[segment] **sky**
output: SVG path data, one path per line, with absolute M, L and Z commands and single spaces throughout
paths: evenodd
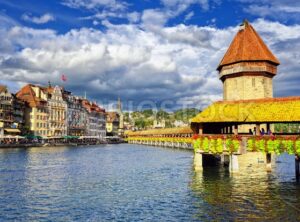
M 49 80 L 52 85 L 59 85 L 77 95 L 84 95 L 108 109 L 115 105 L 119 96 L 123 102 L 123 109 L 128 110 L 149 108 L 160 109 L 173 109 L 193 107 L 202 109 L 214 101 L 222 99 L 222 83 L 218 78 L 217 67 L 243 20 L 248 19 L 281 63 L 278 73 L 274 79 L 274 96 L 299 96 L 300 74 L 300 1 L 289 0 L 131 0 L 14 0 L 0 0 L 0 84 L 8 85 L 14 93 L 27 83 L 48 85 Z M 60 79 L 63 73 L 67 78 L 66 83 Z

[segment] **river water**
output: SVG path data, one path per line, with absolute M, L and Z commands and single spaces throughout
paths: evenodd
M 230 175 L 223 167 L 209 167 L 200 172 L 195 172 L 193 168 L 193 153 L 190 151 L 127 144 L 107 145 L 95 147 L 60 147 L 17 149 L 0 149 L 0 221 L 131 221 L 266 221 L 300 221 L 300 185 L 295 184 L 294 175 L 294 164 L 292 156 L 284 155 L 280 157 L 277 164 L 272 173 L 258 172 Z

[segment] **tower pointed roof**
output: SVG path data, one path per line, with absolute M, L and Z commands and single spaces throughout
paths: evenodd
M 218 66 L 217 70 L 220 70 L 223 66 L 239 62 L 246 61 L 268 61 L 276 65 L 280 64 L 279 60 L 275 57 L 265 44 L 261 38 L 249 22 L 246 19 L 240 27 L 240 29 L 236 35 L 223 58 Z

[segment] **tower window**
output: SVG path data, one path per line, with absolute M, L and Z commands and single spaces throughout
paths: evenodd
M 255 78 L 252 78 L 252 87 L 255 87 Z

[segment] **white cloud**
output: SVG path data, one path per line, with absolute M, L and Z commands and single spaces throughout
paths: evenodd
M 112 11 L 103 10 L 100 12 L 98 12 L 95 14 L 94 15 L 81 18 L 83 20 L 92 20 L 94 25 L 102 24 L 101 23 L 101 21 L 107 20 L 111 18 L 117 18 L 126 19 L 131 23 L 137 23 L 140 19 L 140 13 L 136 12 L 129 12 L 131 13 L 119 11 L 118 12 Z
M 207 0 L 161 0 L 161 1 L 166 7 L 171 8 L 176 8 L 182 12 L 186 10 L 189 6 L 194 4 L 198 5 L 204 10 L 208 10 L 209 8 L 209 1 Z
M 212 27 L 203 27 L 180 25 L 172 27 L 164 27 L 164 18 L 156 11 L 150 11 L 144 20 L 154 14 L 156 29 L 141 29 L 139 25 L 113 25 L 107 22 L 106 31 L 84 28 L 77 30 L 71 30 L 64 34 L 59 34 L 52 30 L 40 30 L 23 27 L 13 27 L 0 30 L 0 39 L 7 39 L 6 44 L 7 50 L 0 52 L 0 75 L 2 80 L 19 82 L 23 83 L 28 82 L 47 84 L 48 80 L 55 84 L 60 84 L 60 74 L 65 73 L 68 77 L 66 88 L 80 95 L 86 90 L 88 95 L 94 99 L 113 99 L 120 95 L 126 100 L 138 102 L 143 100 L 164 101 L 172 100 L 174 105 L 191 103 L 202 107 L 214 100 L 222 98 L 222 85 L 215 70 L 236 32 L 238 27 L 231 27 L 223 29 Z M 276 95 L 291 95 L 297 93 L 299 84 L 298 71 L 300 69 L 298 48 L 300 47 L 300 25 L 289 26 L 261 19 L 254 22 L 253 25 L 271 49 L 281 62 L 278 75 L 274 80 Z
M 24 14 L 23 13 L 22 18 L 24 21 L 31 22 L 37 24 L 43 24 L 47 23 L 51 21 L 54 21 L 55 19 L 53 15 L 49 13 L 46 13 L 46 14 L 39 16 L 41 17 L 32 16 L 29 14 Z
M 127 14 L 127 19 L 128 17 L 129 22 L 134 23 L 136 23 L 140 21 L 141 14 L 137 12 L 132 12 Z
M 155 30 L 159 29 L 164 26 L 170 16 L 170 13 L 157 9 L 146 9 L 148 10 L 144 10 L 141 18 L 143 26 L 147 29 L 151 30 Z
M 115 0 L 63 0 L 62 3 L 64 5 L 73 8 L 84 8 L 90 10 L 92 10 L 96 8 L 109 8 L 116 11 L 121 10 L 123 10 L 127 8 L 127 3 L 121 1 Z
M 189 20 L 194 16 L 194 12 L 192 11 L 190 12 L 185 16 L 184 20 L 185 22 Z
M 300 1 L 290 0 L 284 0 L 286 1 L 278 0 L 271 0 L 273 1 L 265 0 L 234 0 L 240 2 L 248 4 L 244 6 L 244 11 L 248 13 L 256 16 L 274 18 L 279 19 L 284 21 L 287 20 L 292 19 L 298 21 L 299 21 L 300 3 Z
M 209 1 L 207 0 L 161 0 L 161 2 L 163 6 L 162 8 L 151 9 L 147 9 L 143 11 L 142 16 L 142 25 L 147 29 L 152 30 L 156 30 L 160 27 L 164 26 L 168 21 L 169 19 L 174 18 L 178 16 L 184 12 L 192 5 L 196 5 L 201 6 L 198 8 L 205 11 L 209 9 Z M 188 21 L 189 20 L 194 16 L 194 12 L 192 11 L 185 15 L 185 17 L 184 21 Z M 210 2 L 215 4 L 215 1 Z

